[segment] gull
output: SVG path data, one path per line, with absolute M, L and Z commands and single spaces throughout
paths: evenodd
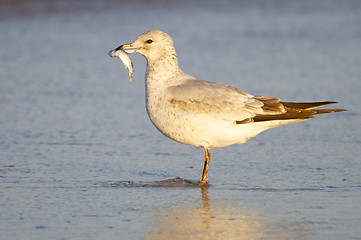
M 204 148 L 205 152 L 203 172 L 199 185 L 208 185 L 208 172 L 210 160 L 210 149 L 237 144 L 243 144 L 263 131 L 286 124 L 299 122 L 313 118 L 313 115 L 345 111 L 344 109 L 316 109 L 318 108 L 337 103 L 331 101 L 302 103 L 290 102 L 284 102 L 277 98 L 251 95 L 235 87 L 223 84 L 198 79 L 183 72 L 179 66 L 176 52 L 172 38 L 166 33 L 159 30 L 151 30 L 141 35 L 132 43 L 122 45 L 110 52 L 114 54 L 118 51 L 123 51 L 128 54 L 139 53 L 147 59 L 146 78 L 146 110 L 151 121 L 162 134 L 176 141 L 181 143 Z

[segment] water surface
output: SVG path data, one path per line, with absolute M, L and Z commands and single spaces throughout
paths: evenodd
M 361 239 L 360 119 L 361 65 L 361 6 L 357 0 L 335 1 L 230 1 L 139 1 L 73 2 L 68 1 L 2 2 L 0 24 L 0 218 L 0 239 Z M 122 44 L 134 41 L 139 34 L 151 29 L 161 29 L 173 36 L 182 70 L 202 79 L 230 84 L 255 95 L 275 96 L 288 101 L 309 101 L 330 100 L 339 101 L 338 108 L 347 108 L 348 112 L 319 116 L 315 119 L 266 131 L 246 144 L 213 150 L 209 176 L 211 186 L 203 188 L 198 187 L 203 164 L 203 150 L 173 142 L 158 132 L 149 121 L 144 106 L 144 82 L 145 60 L 141 55 L 132 55 L 135 71 L 133 84 L 129 84 L 127 72 L 120 62 L 107 56 L 108 51 Z

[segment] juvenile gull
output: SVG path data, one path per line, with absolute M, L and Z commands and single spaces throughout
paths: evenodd
M 324 102 L 300 103 L 284 102 L 277 98 L 258 96 L 251 95 L 237 88 L 228 85 L 201 80 L 187 74 L 179 68 L 177 57 L 172 38 L 167 34 L 158 30 L 152 30 L 140 35 L 134 43 L 122 45 L 113 51 L 122 50 L 129 54 L 137 52 L 143 55 L 147 59 L 146 80 L 146 106 L 147 112 L 154 126 L 166 136 L 178 142 L 204 148 L 205 152 L 204 167 L 200 185 L 208 185 L 208 171 L 210 159 L 210 149 L 244 143 L 263 131 L 272 128 L 313 118 L 313 115 L 345 111 L 341 109 L 316 109 L 321 107 L 337 103 L 328 101 Z

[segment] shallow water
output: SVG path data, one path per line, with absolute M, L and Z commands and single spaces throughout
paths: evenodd
M 361 7 L 358 1 L 231 1 L 189 1 L 119 2 L 115 1 L 75 3 L 61 1 L 12 4 L 1 2 L 0 33 L 0 237 L 4 239 L 361 239 L 361 167 L 360 160 L 361 132 L 360 128 L 361 56 Z M 110 58 L 107 52 L 121 44 L 132 42 L 139 34 L 150 29 L 161 29 L 173 36 L 183 71 L 200 78 L 233 85 L 255 95 L 275 96 L 288 101 L 307 101 L 332 100 L 339 101 L 338 107 L 350 111 L 319 116 L 315 119 L 266 131 L 245 144 L 212 150 L 209 187 L 198 187 L 203 165 L 203 150 L 173 142 L 159 133 L 150 122 L 144 109 L 144 81 L 145 61 L 141 55 L 131 55 L 135 71 L 133 84 L 129 84 L 128 73 L 120 62 Z

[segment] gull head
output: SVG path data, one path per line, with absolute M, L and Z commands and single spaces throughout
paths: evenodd
M 148 62 L 154 61 L 170 54 L 176 57 L 176 55 L 172 38 L 166 33 L 159 30 L 152 30 L 147 32 L 146 32 L 137 38 L 137 40 L 132 43 L 128 44 L 124 44 L 117 48 L 122 50 L 129 54 L 136 52 L 142 54 L 146 58 Z

